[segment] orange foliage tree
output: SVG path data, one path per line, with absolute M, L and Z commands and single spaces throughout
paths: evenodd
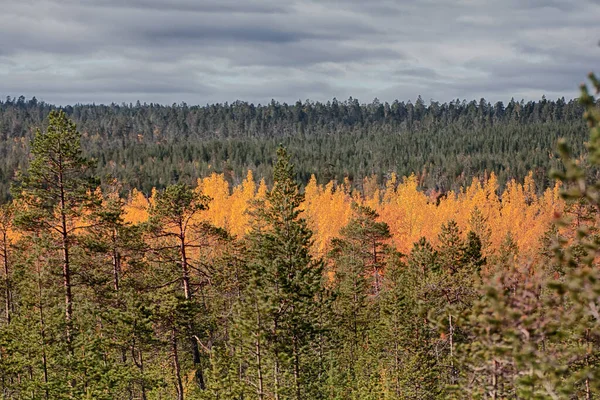
M 520 250 L 520 257 L 536 257 L 539 241 L 555 216 L 563 211 L 564 203 L 559 196 L 559 183 L 539 195 L 536 189 L 532 173 L 521 183 L 511 180 L 500 193 L 497 179 L 493 173 L 485 180 L 474 179 L 470 185 L 456 192 L 428 195 L 419 188 L 418 178 L 414 175 L 400 179 L 393 173 L 383 188 L 375 187 L 371 181 L 365 182 L 367 189 L 364 194 L 352 190 L 348 181 L 340 183 L 330 182 L 321 186 L 313 175 L 305 188 L 305 200 L 302 206 L 310 227 L 314 233 L 314 251 L 322 255 L 326 252 L 331 239 L 338 236 L 341 228 L 351 219 L 353 202 L 372 207 L 380 216 L 380 220 L 389 224 L 393 245 L 404 254 L 409 253 L 414 243 L 424 236 L 435 244 L 442 226 L 450 220 L 456 221 L 462 232 L 474 231 L 481 237 L 486 257 L 496 253 L 505 237 L 510 233 Z M 247 212 L 252 201 L 263 198 L 267 191 L 264 181 L 257 183 L 250 170 L 243 183 L 232 188 L 223 175 L 215 173 L 198 181 L 196 191 L 211 198 L 209 208 L 200 217 L 215 226 L 228 230 L 232 235 L 241 236 L 248 232 L 250 226 Z M 124 218 L 129 222 L 141 222 L 147 219 L 149 206 L 153 198 L 146 199 L 139 191 L 133 190 L 128 199 Z

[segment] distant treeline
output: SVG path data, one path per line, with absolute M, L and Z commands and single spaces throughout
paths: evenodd
M 508 104 L 458 100 L 447 103 L 432 102 L 428 105 L 419 97 L 416 101 L 362 104 L 352 98 L 345 101 L 332 100 L 325 103 L 306 101 L 291 105 L 274 101 L 266 106 L 240 102 L 201 106 L 144 104 L 80 105 L 61 107 L 83 133 L 83 145 L 87 153 L 98 160 L 100 176 L 113 176 L 123 182 L 123 190 L 137 188 L 147 193 L 154 187 L 161 188 L 176 182 L 190 183 L 212 172 L 222 172 L 234 183 L 241 183 L 248 169 L 255 171 L 255 176 L 269 180 L 272 175 L 273 155 L 279 144 L 286 146 L 294 158 L 299 181 L 306 183 L 312 174 L 316 174 L 319 182 L 348 178 L 359 188 L 364 177 L 376 175 L 381 181 L 393 171 L 401 176 L 416 173 L 423 188 L 444 191 L 468 185 L 474 177 L 481 177 L 487 172 L 496 172 L 501 185 L 512 177 L 521 180 L 532 170 L 539 190 L 549 185 L 548 170 L 561 165 L 555 153 L 558 138 L 564 137 L 573 147 L 574 154 L 581 154 L 587 130 L 582 117 L 582 108 L 576 100 L 566 100 L 528 102 L 511 100 Z M 8 199 L 10 183 L 16 172 L 26 166 L 30 140 L 38 127 L 45 128 L 48 112 L 59 107 L 22 96 L 0 102 L 0 200 Z

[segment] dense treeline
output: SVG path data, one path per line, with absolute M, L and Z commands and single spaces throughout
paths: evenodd
M 291 105 L 274 102 L 267 105 L 255 105 L 243 102 L 202 106 L 145 104 L 77 105 L 62 108 L 83 134 L 82 144 L 87 154 L 98 160 L 98 176 L 112 175 L 121 182 L 124 191 L 137 188 L 148 194 L 153 187 L 162 188 L 174 183 L 190 183 L 212 172 L 224 172 L 233 183 L 240 183 L 249 168 L 271 184 L 274 153 L 281 143 L 294 153 L 297 177 L 304 185 L 314 173 L 323 182 L 348 178 L 359 186 L 364 177 L 375 175 L 381 181 L 393 172 L 401 176 L 417 173 L 422 187 L 445 191 L 469 184 L 472 178 L 482 176 L 484 171 L 496 173 L 501 186 L 511 178 L 522 180 L 530 170 L 541 190 L 551 184 L 547 177 L 547 169 L 561 165 L 554 151 L 558 138 L 566 138 L 572 145 L 575 156 L 582 152 L 587 129 L 581 119 L 582 107 L 575 101 L 550 101 L 497 103 L 493 105 L 483 100 L 425 104 L 421 97 L 414 102 L 402 102 L 361 104 L 353 98 L 343 102 L 335 100 L 325 103 L 306 101 Z M 0 106 L 0 198 L 9 198 L 8 183 L 16 171 L 26 166 L 29 144 L 36 128 L 46 126 L 48 113 L 57 107 L 32 99 L 8 97 Z
M 156 192 L 140 223 L 128 223 L 118 181 L 105 182 L 102 191 L 92 164 L 83 154 L 77 129 L 64 112 L 51 112 L 48 126 L 37 132 L 31 145 L 31 161 L 13 190 L 15 200 L 0 209 L 3 315 L 0 321 L 0 390 L 6 399 L 294 399 L 593 398 L 600 394 L 599 279 L 596 261 L 600 247 L 597 231 L 600 184 L 587 185 L 581 167 L 561 145 L 565 165 L 566 203 L 556 213 L 571 217 L 550 222 L 537 244 L 537 257 L 524 257 L 509 231 L 496 251 L 486 256 L 483 251 L 492 228 L 485 217 L 488 207 L 482 202 L 482 212 L 474 213 L 467 232 L 451 219 L 444 222 L 436 238 L 422 237 L 404 254 L 394 247 L 390 226 L 381 220 L 376 211 L 357 196 L 348 221 L 328 244 L 326 253 L 314 252 L 314 239 L 296 172 L 284 147 L 278 149 L 269 190 L 264 185 L 250 205 L 249 230 L 237 236 L 202 219 L 213 201 L 200 189 L 179 182 Z M 600 165 L 600 116 L 590 95 L 583 95 L 587 121 L 594 129 L 588 149 L 592 165 Z

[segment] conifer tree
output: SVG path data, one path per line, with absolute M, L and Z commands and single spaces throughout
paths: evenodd
M 473 231 L 469 231 L 463 245 L 462 251 L 461 264 L 471 268 L 479 272 L 481 268 L 486 262 L 486 258 L 482 254 L 482 243 L 478 235 Z
M 104 389 L 116 398 L 120 394 L 127 393 L 131 396 L 138 394 L 142 399 L 146 399 L 146 391 L 155 384 L 144 369 L 144 352 L 147 346 L 157 344 L 149 326 L 148 299 L 138 291 L 144 279 L 140 276 L 147 267 L 143 258 L 145 250 L 140 227 L 124 221 L 124 201 L 119 196 L 114 185 L 103 198 L 101 203 L 90 216 L 93 221 L 80 239 L 89 261 L 88 267 L 82 277 L 83 283 L 88 287 L 88 295 L 93 301 L 88 310 L 97 317 L 96 336 L 96 347 L 104 362 L 104 369 L 101 373 L 105 379 L 96 381 L 109 387 Z
M 48 115 L 49 123 L 46 131 L 37 131 L 31 147 L 32 158 L 28 168 L 22 176 L 18 185 L 15 189 L 15 197 L 23 206 L 22 211 L 17 217 L 18 226 L 29 231 L 44 231 L 56 236 L 61 250 L 63 287 L 65 299 L 65 339 L 70 351 L 73 338 L 73 278 L 72 249 L 76 244 L 76 233 L 83 228 L 76 223 L 94 203 L 94 198 L 90 193 L 95 187 L 90 175 L 93 163 L 83 156 L 80 142 L 81 136 L 73 122 L 69 120 L 63 111 L 53 111 Z
M 457 273 L 462 266 L 463 250 L 463 242 L 461 236 L 461 232 L 456 221 L 452 220 L 442 225 L 441 231 L 438 237 L 440 244 L 438 252 L 438 259 L 443 270 L 445 272 L 452 274 Z
M 245 326 L 243 342 L 244 351 L 252 361 L 253 377 L 257 398 L 296 399 L 320 398 L 322 375 L 320 370 L 319 351 L 316 339 L 319 333 L 318 319 L 322 286 L 322 262 L 311 255 L 312 234 L 305 220 L 300 216 L 303 197 L 295 180 L 294 169 L 286 150 L 279 147 L 274 171 L 274 184 L 266 199 L 256 204 L 253 213 L 253 229 L 248 237 L 250 280 L 243 295 L 238 325 Z
M 433 271 L 439 271 L 439 266 L 438 255 L 437 253 L 431 244 L 425 237 L 421 237 L 418 241 L 413 244 L 408 263 L 411 269 L 418 271 L 423 278 Z
M 149 229 L 152 234 L 152 244 L 153 252 L 158 258 L 158 262 L 176 265 L 179 270 L 171 283 L 177 282 L 181 283 L 181 296 L 183 302 L 174 306 L 173 318 L 178 315 L 184 320 L 180 321 L 168 318 L 171 329 L 171 347 L 173 352 L 174 368 L 176 375 L 177 398 L 183 400 L 184 396 L 178 341 L 180 332 L 182 328 L 186 330 L 187 343 L 190 349 L 195 370 L 194 374 L 197 385 L 200 389 L 205 389 L 205 383 L 199 342 L 200 336 L 195 321 L 200 305 L 194 297 L 194 286 L 205 285 L 210 278 L 210 272 L 199 257 L 193 258 L 194 253 L 199 253 L 205 245 L 206 236 L 217 232 L 214 228 L 202 222 L 198 222 L 199 213 L 208 209 L 209 197 L 197 193 L 189 186 L 182 184 L 170 185 L 163 191 L 157 194 L 154 205 L 150 209 Z M 199 276 L 199 282 L 192 282 L 192 275 Z
M 438 335 L 434 326 L 428 322 L 427 308 L 422 306 L 424 287 L 428 279 L 423 276 L 423 269 L 411 258 L 422 256 L 419 252 L 421 248 L 415 243 L 415 250 L 410 256 L 407 264 L 399 260 L 398 256 L 392 257 L 387 267 L 384 279 L 384 289 L 380 305 L 381 317 L 374 325 L 374 338 L 380 349 L 378 366 L 386 372 L 382 379 L 385 379 L 384 398 L 396 399 L 409 398 L 434 399 L 442 393 L 442 386 L 439 378 L 443 371 L 436 357 L 438 353 L 435 340 Z
M 334 289 L 335 299 L 332 305 L 334 313 L 336 330 L 336 373 L 342 381 L 337 384 L 345 388 L 348 392 L 353 390 L 355 396 L 360 385 L 368 386 L 368 381 L 377 373 L 372 366 L 377 364 L 377 354 L 367 354 L 364 348 L 375 348 L 370 342 L 374 340 L 371 330 L 374 326 L 373 322 L 379 319 L 378 305 L 381 288 L 382 270 L 391 251 L 386 241 L 391 238 L 388 225 L 377 220 L 378 214 L 370 207 L 353 204 L 353 216 L 349 223 L 341 229 L 340 237 L 332 240 L 330 255 L 334 276 Z

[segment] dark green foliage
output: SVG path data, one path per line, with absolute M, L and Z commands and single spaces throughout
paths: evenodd
M 438 255 L 432 246 L 425 237 L 421 237 L 413 246 L 409 260 L 409 265 L 412 269 L 420 272 L 423 277 L 432 271 L 437 271 L 439 268 Z
M 486 258 L 482 254 L 482 243 L 478 235 L 474 231 L 469 231 L 465 240 L 462 251 L 461 264 L 469 266 L 475 270 L 479 271 L 486 262 Z
M 597 260 L 600 246 L 597 233 L 600 184 L 571 153 L 564 142 L 559 146 L 565 167 L 565 173 L 554 173 L 566 184 L 562 195 L 567 201 L 564 216 L 551 225 L 540 241 L 541 266 L 518 260 L 518 247 L 509 233 L 504 240 L 497 258 L 497 278 L 490 281 L 473 308 L 462 313 L 465 319 L 460 321 L 470 339 L 459 347 L 462 372 L 456 387 L 460 398 L 535 398 L 544 399 L 581 398 L 588 399 L 597 398 L 599 391 L 600 343 L 597 333 L 600 321 L 598 296 L 600 292 Z M 600 114 L 595 101 L 584 85 L 581 100 L 586 109 L 584 116 L 591 130 L 587 163 L 593 167 L 600 165 Z M 591 74 L 591 79 L 596 93 L 600 93 L 600 82 Z
M 73 122 L 61 111 L 54 111 L 49 114 L 49 123 L 46 131 L 37 130 L 31 145 L 31 159 L 27 170 L 18 176 L 18 183 L 13 189 L 14 195 L 20 204 L 26 204 L 29 209 L 17 216 L 17 221 L 22 225 L 29 225 L 31 229 L 47 227 L 56 218 L 55 211 L 58 206 L 67 218 L 74 218 L 79 216 L 85 207 L 90 206 L 94 199 L 88 192 L 96 188 L 95 184 L 90 175 L 94 163 L 84 157 L 81 147 L 81 136 Z
M 272 168 L 277 147 L 282 143 L 296 156 L 296 177 L 305 184 L 314 172 L 321 182 L 348 177 L 360 188 L 363 177 L 375 175 L 380 181 L 392 171 L 399 175 L 420 174 L 424 188 L 448 190 L 470 185 L 472 178 L 495 172 L 501 185 L 512 177 L 521 180 L 532 170 L 538 189 L 552 184 L 547 175 L 548 168 L 561 168 L 560 159 L 553 154 L 559 137 L 567 139 L 577 155 L 583 152 L 586 129 L 581 117 L 582 109 L 578 101 L 550 101 L 497 103 L 493 106 L 484 100 L 467 102 L 456 100 L 449 103 L 400 102 L 360 104 L 357 99 L 335 100 L 325 103 L 306 101 L 291 105 L 274 102 L 266 105 L 256 105 L 240 102 L 203 106 L 143 104 L 80 105 L 63 107 L 63 111 L 80 127 L 86 152 L 98 160 L 99 176 L 113 175 L 123 183 L 123 190 L 137 188 L 148 194 L 153 187 L 162 188 L 177 182 L 190 184 L 214 171 L 225 172 L 232 182 L 239 183 L 251 168 L 257 176 L 272 184 Z M 45 116 L 56 107 L 35 100 L 21 101 L 10 98 L 0 104 L 0 199 L 7 199 L 10 180 L 14 172 L 27 166 L 27 143 L 36 128 L 45 124 Z
M 368 398 L 365 391 L 375 391 L 370 395 L 376 397 L 381 391 L 377 378 L 379 373 L 377 369 L 379 354 L 375 345 L 377 338 L 374 332 L 376 325 L 372 322 L 379 319 L 379 305 L 382 286 L 382 273 L 392 251 L 386 243 L 391 237 L 387 223 L 377 221 L 378 214 L 369 207 L 353 204 L 354 215 L 351 220 L 340 232 L 341 237 L 333 240 L 331 244 L 332 249 L 330 253 L 331 267 L 334 275 L 333 282 L 334 299 L 333 304 L 333 331 L 332 335 L 333 353 L 333 366 L 330 370 L 330 380 L 339 392 L 329 391 L 329 396 L 340 396 Z
M 447 105 L 360 105 L 353 100 L 346 103 L 252 106 L 241 103 L 203 108 L 182 106 L 79 106 L 67 110 L 85 120 L 84 136 L 90 149 L 105 135 L 110 152 L 118 145 L 138 167 L 138 184 L 164 178 L 150 208 L 148 221 L 139 225 L 127 224 L 120 192 L 132 182 L 104 181 L 101 194 L 81 149 L 79 134 L 64 112 L 51 112 L 47 131 L 38 131 L 32 145 L 32 161 L 14 191 L 18 201 L 0 208 L 3 316 L 0 320 L 0 390 L 4 399 L 155 399 L 318 400 L 562 398 L 596 398 L 600 392 L 600 310 L 597 260 L 600 247 L 597 231 L 600 187 L 563 151 L 567 169 L 561 177 L 568 187 L 566 217 L 551 225 L 540 241 L 540 260 L 521 260 L 516 242 L 508 233 L 499 250 L 487 258 L 491 233 L 481 211 L 474 209 L 464 235 L 455 220 L 443 224 L 437 240 L 420 239 L 407 257 L 393 249 L 389 227 L 367 206 L 354 204 L 352 218 L 330 245 L 325 263 L 313 253 L 312 233 L 302 215 L 303 196 L 297 177 L 305 173 L 312 158 L 299 153 L 300 173 L 295 169 L 285 148 L 278 148 L 271 189 L 252 209 L 252 229 L 245 237 L 235 238 L 201 220 L 211 200 L 184 182 L 193 175 L 182 176 L 195 152 L 184 163 L 172 153 L 179 146 L 210 144 L 225 152 L 203 156 L 192 173 L 206 172 L 205 163 L 230 159 L 223 168 L 232 182 L 252 152 L 255 165 L 271 162 L 271 154 L 259 153 L 277 141 L 294 142 L 300 134 L 308 149 L 318 142 L 322 150 L 333 144 L 326 157 L 344 157 L 328 171 L 330 179 L 341 176 L 336 166 L 348 165 L 359 176 L 389 167 L 381 138 L 397 134 L 390 147 L 408 132 L 459 143 L 472 132 L 486 131 L 490 136 L 511 129 L 521 136 L 542 126 L 557 128 L 572 120 L 573 104 L 542 102 L 529 105 L 511 102 L 510 107 L 451 103 Z M 588 122 L 595 130 L 589 148 L 591 170 L 600 162 L 600 119 L 594 101 L 584 96 Z M 106 128 L 99 137 L 92 131 L 112 117 L 111 127 L 122 127 L 129 121 L 151 135 L 137 138 L 128 127 L 114 135 Z M 376 168 L 352 161 L 369 143 L 383 163 Z M 141 161 L 148 153 L 131 153 L 132 144 L 165 149 L 162 161 Z M 425 182 L 458 183 L 435 168 L 420 177 Z M 0 110 L 22 110 L 22 116 L 43 105 L 8 101 Z M 523 154 L 510 144 L 504 144 L 506 157 Z M 485 157 L 493 157 L 495 139 L 490 139 Z M 211 142 L 199 142 L 200 133 L 212 136 Z M 417 147 L 431 145 L 412 136 Z M 443 155 L 418 149 L 413 154 Z M 453 131 L 455 138 L 434 136 Z M 139 172 L 157 166 L 145 176 Z M 19 228 L 19 237 L 7 235 Z
M 300 207 L 303 197 L 294 178 L 294 170 L 284 147 L 277 151 L 277 162 L 274 168 L 274 184 L 265 201 L 256 204 L 253 213 L 253 229 L 248 238 L 248 268 L 250 279 L 241 295 L 235 334 L 239 343 L 241 357 L 247 364 L 249 378 L 254 386 L 255 398 L 264 399 L 273 396 L 287 399 L 322 398 L 323 355 L 317 339 L 321 334 L 319 317 L 322 312 L 322 262 L 314 258 L 310 252 L 312 234 L 301 215 Z

